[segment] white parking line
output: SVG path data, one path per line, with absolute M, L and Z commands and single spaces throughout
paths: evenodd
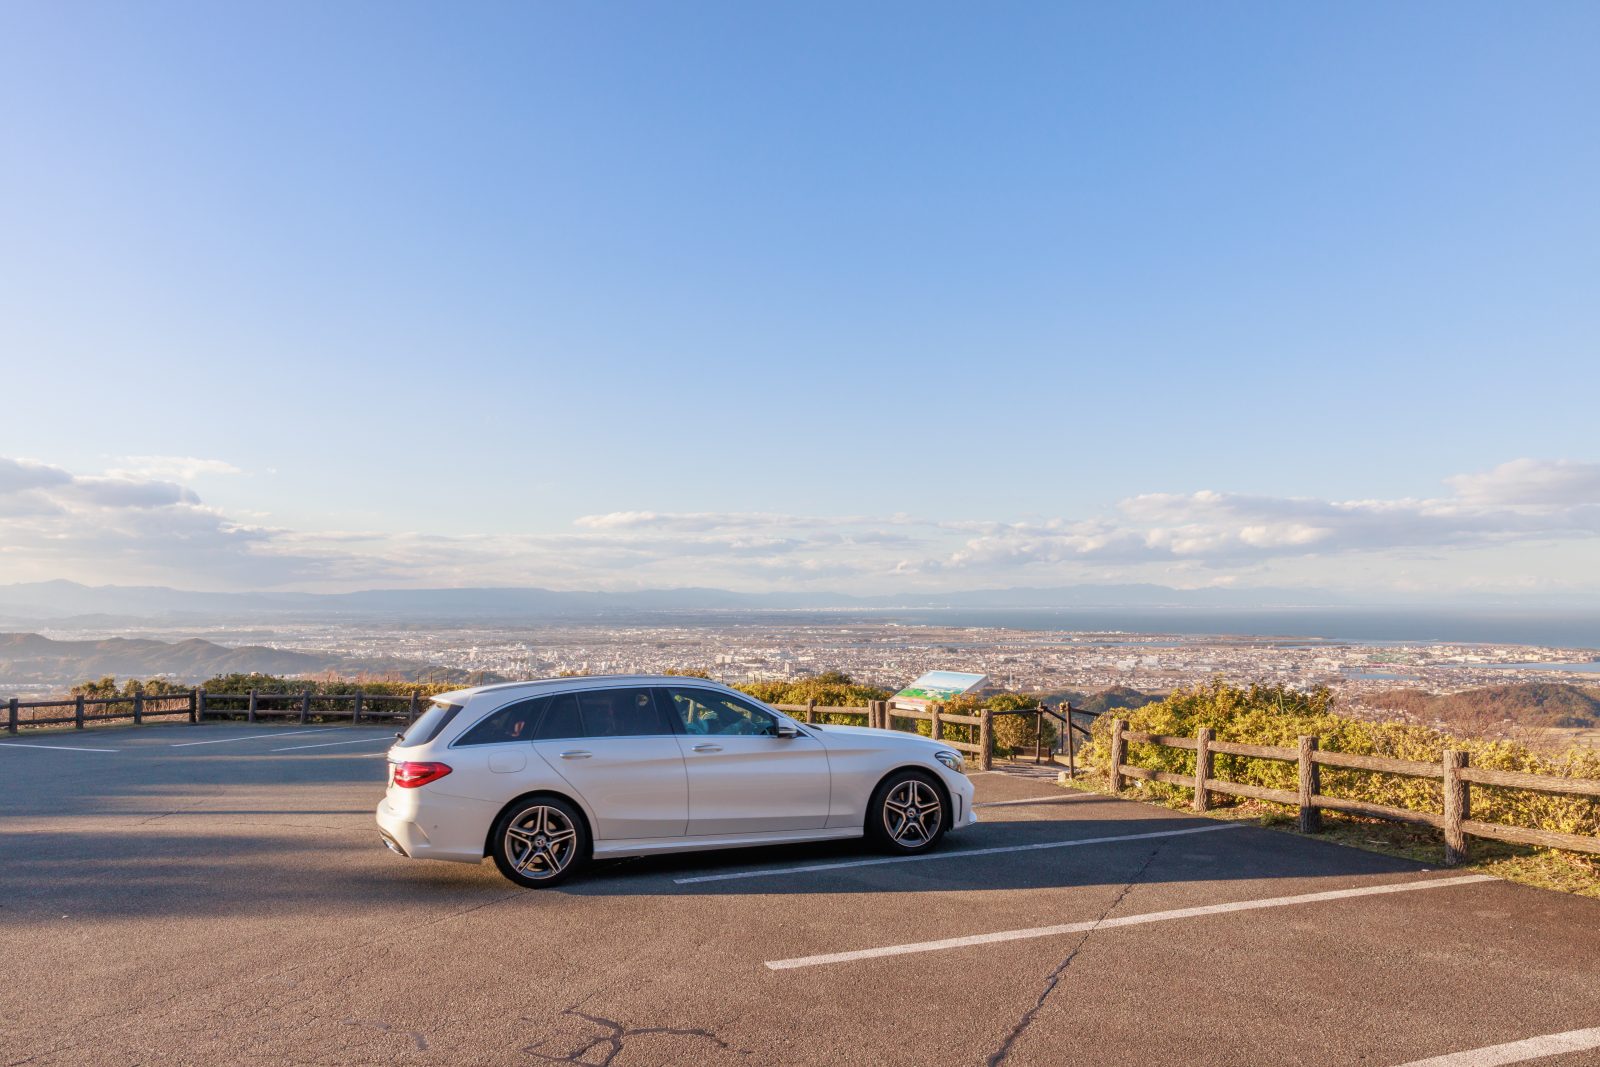
M 798 867 L 732 872 L 673 879 L 676 884 L 688 884 L 815 872 L 849 868 L 1043 850 L 1171 837 L 1244 828 L 1244 823 L 1209 823 L 1198 827 L 1115 836 L 938 852 L 920 855 L 887 857 L 809 865 Z
M 850 962 L 866 959 L 945 950 L 1010 941 L 1048 937 L 1115 927 L 1137 925 L 1241 911 L 1280 907 L 1357 897 L 1427 890 L 1497 880 L 1488 875 L 1466 875 L 1436 879 L 1233 902 L 1050 926 L 1021 929 L 772 961 L 765 964 L 772 971 Z
M 46 749 L 66 751 L 97 752 L 112 753 L 119 752 L 119 749 L 90 747 L 52 745 L 33 743 L 0 743 L 0 747 L 26 748 L 33 749 Z
M 1589 1028 L 1548 1035 L 1434 1057 L 1405 1064 L 1400 1067 L 1494 1067 L 1571 1052 L 1600 1048 L 1600 1028 Z
M 1058 795 L 1041 796 L 1021 799 L 975 803 L 971 807 L 978 808 L 1000 806 L 1023 805 L 1051 802 L 1104 799 L 1096 794 L 1070 794 Z
M 335 742 L 321 743 L 289 747 L 269 750 L 273 752 L 285 752 L 353 744 L 372 743 L 381 741 L 388 745 L 394 742 L 394 736 L 387 735 Z
M 244 735 L 240 736 L 171 744 L 169 747 L 190 747 L 194 746 L 273 737 L 279 738 L 293 736 L 299 736 L 317 732 L 317 730 L 307 730 L 282 733 L 274 733 L 255 735 Z

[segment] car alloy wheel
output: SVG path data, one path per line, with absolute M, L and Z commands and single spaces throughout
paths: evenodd
M 907 770 L 892 776 L 880 786 L 875 796 L 868 828 L 869 836 L 891 851 L 904 853 L 921 851 L 934 845 L 947 829 L 946 806 L 942 793 L 932 779 L 922 772 Z
M 912 778 L 894 787 L 885 798 L 883 812 L 886 831 L 891 839 L 902 846 L 916 848 L 931 842 L 941 827 L 943 819 L 943 806 L 937 793 L 931 786 L 919 779 Z
M 494 836 L 493 859 L 506 878 L 525 886 L 536 887 L 556 884 L 575 871 L 587 851 L 587 836 L 580 818 L 565 802 L 555 798 L 537 798 L 521 805 L 513 806 L 501 817 Z

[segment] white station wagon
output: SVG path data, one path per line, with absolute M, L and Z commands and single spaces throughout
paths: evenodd
M 408 857 L 478 863 L 488 855 L 509 880 L 528 887 L 554 886 L 591 859 L 867 837 L 887 851 L 909 855 L 933 848 L 947 831 L 973 824 L 973 789 L 958 751 L 913 734 L 855 727 L 806 725 L 719 683 L 684 677 L 620 676 L 572 678 L 479 687 L 438 696 L 389 750 L 389 787 L 376 813 L 380 834 L 390 850 Z

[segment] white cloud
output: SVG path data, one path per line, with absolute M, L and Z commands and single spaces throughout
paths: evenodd
M 1499 465 L 1487 472 L 1454 476 L 1448 480 L 1462 500 L 1478 504 L 1557 506 L 1600 504 L 1600 463 L 1519 459 Z
M 134 479 L 127 477 L 78 477 L 62 490 L 65 495 L 93 505 L 109 508 L 157 508 L 183 504 L 199 504 L 199 498 L 190 490 L 173 482 Z
M 116 467 L 107 471 L 107 476 L 135 480 L 159 480 L 189 483 L 202 476 L 230 476 L 244 473 L 240 468 L 223 460 L 181 456 L 159 456 L 144 455 L 116 457 Z
M 30 460 L 0 457 L 0 495 L 69 484 L 74 477 L 65 470 Z
M 1600 495 L 1592 484 L 1600 465 L 1519 460 L 1485 472 L 1448 479 L 1454 493 L 1429 499 L 1328 500 L 1207 491 L 1133 495 L 1103 515 L 1022 521 L 925 519 L 903 514 L 818 516 L 773 512 L 665 512 L 626 510 L 578 517 L 564 533 L 512 535 L 287 530 L 206 507 L 183 479 L 163 477 L 165 472 L 221 473 L 226 464 L 182 457 L 127 457 L 128 467 L 112 475 L 79 475 L 44 463 L 0 458 L 0 580 L 62 576 L 124 583 L 149 582 L 208 587 L 537 584 L 571 589 L 706 585 L 740 588 L 833 588 L 850 591 L 1065 584 L 1082 581 L 1153 581 L 1190 586 L 1231 582 L 1361 580 L 1421 581 L 1409 566 L 1457 587 L 1521 581 L 1529 556 L 1519 545 L 1600 545 Z M 1564 574 L 1575 557 L 1563 548 Z M 1499 558 L 1504 575 L 1483 564 Z

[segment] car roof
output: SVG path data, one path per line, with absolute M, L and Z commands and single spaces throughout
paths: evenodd
M 437 702 L 460 704 L 480 695 L 491 693 L 508 693 L 524 691 L 535 693 L 546 690 L 597 688 L 621 685 L 688 685 L 706 686 L 737 693 L 724 683 L 695 676 L 632 674 L 627 675 L 583 675 L 500 683 L 463 689 L 441 694 L 431 699 Z

